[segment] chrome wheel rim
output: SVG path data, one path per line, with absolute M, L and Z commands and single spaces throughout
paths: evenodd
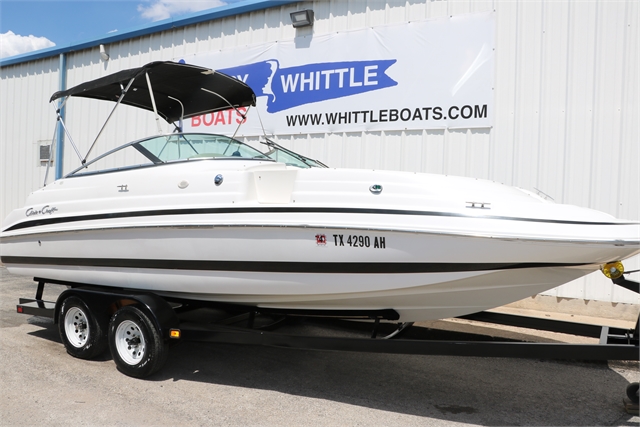
M 115 333 L 115 343 L 117 351 L 122 360 L 129 365 L 133 366 L 139 364 L 144 356 L 146 347 L 145 339 L 138 325 L 134 322 L 126 320 L 121 323 L 118 326 Z
M 72 307 L 66 313 L 64 321 L 64 328 L 67 339 L 71 345 L 77 348 L 81 348 L 86 345 L 90 331 L 89 325 L 86 314 L 78 307 Z

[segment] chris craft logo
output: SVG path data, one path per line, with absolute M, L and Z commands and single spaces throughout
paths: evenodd
M 27 217 L 33 216 L 36 215 L 50 215 L 54 213 L 59 210 L 57 208 L 52 206 L 46 205 L 40 209 L 32 208 L 28 208 L 25 213 Z
M 258 96 L 267 96 L 267 110 L 270 114 L 302 105 L 312 103 L 349 96 L 394 86 L 398 84 L 386 74 L 387 69 L 397 61 L 395 59 L 389 60 L 354 61 L 326 63 L 318 63 L 286 68 L 281 68 L 278 60 L 273 59 L 246 65 L 218 70 L 223 73 L 235 77 L 250 86 Z

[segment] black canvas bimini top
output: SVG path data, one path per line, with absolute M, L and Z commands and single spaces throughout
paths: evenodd
M 145 74 L 148 74 L 152 87 L 158 114 L 171 124 L 182 117 L 187 118 L 211 112 L 225 110 L 234 107 L 255 106 L 255 95 L 252 89 L 240 80 L 207 68 L 166 61 L 168 62 L 153 62 L 137 68 L 120 71 L 110 75 L 78 85 L 72 88 L 54 93 L 49 102 L 68 96 L 73 96 L 117 102 L 122 93 L 132 79 L 135 79 L 121 102 L 123 104 L 154 111 Z M 168 97 L 177 98 L 184 105 L 184 116 L 180 103 Z M 217 96 L 201 89 L 204 88 L 219 95 Z

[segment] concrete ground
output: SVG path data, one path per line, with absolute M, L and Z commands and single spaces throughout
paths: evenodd
M 522 426 L 638 426 L 640 418 L 625 413 L 623 403 L 627 383 L 640 380 L 637 362 L 593 363 L 467 357 L 415 356 L 293 350 L 222 344 L 183 343 L 171 349 L 169 359 L 163 370 L 146 380 L 129 378 L 118 372 L 108 353 L 98 360 L 84 361 L 67 356 L 55 325 L 51 320 L 14 313 L 18 297 L 34 297 L 35 285 L 31 279 L 11 275 L 2 267 L 0 288 L 0 425 L 25 426 L 89 425 L 104 426 L 190 425 L 247 426 L 457 426 L 463 425 Z M 45 288 L 45 299 L 54 300 L 60 287 Z M 456 321 L 448 323 L 456 328 L 475 326 Z

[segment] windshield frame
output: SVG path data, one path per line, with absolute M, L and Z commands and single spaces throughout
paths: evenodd
M 142 138 L 122 145 L 106 152 L 96 157 L 65 175 L 64 178 L 68 178 L 76 176 L 82 176 L 88 174 L 95 174 L 104 173 L 116 170 L 156 166 L 166 164 L 196 160 L 215 159 L 254 160 L 275 162 L 275 160 L 249 145 L 230 137 L 224 135 L 196 132 L 176 132 Z M 250 152 L 255 152 L 256 156 L 250 157 L 226 156 L 196 157 L 194 156 L 169 160 L 163 160 L 142 144 L 157 139 L 166 138 L 168 142 L 169 138 L 184 138 L 185 142 L 196 152 L 196 156 L 203 153 L 198 153 L 196 149 L 192 146 L 188 138 L 189 135 L 198 135 L 203 137 L 216 138 L 223 138 L 229 140 L 229 145 L 234 144 Z M 150 164 L 143 164 L 132 166 L 123 165 L 122 168 L 100 170 L 96 171 L 85 171 L 89 166 L 107 157 L 131 146 L 151 162 Z

